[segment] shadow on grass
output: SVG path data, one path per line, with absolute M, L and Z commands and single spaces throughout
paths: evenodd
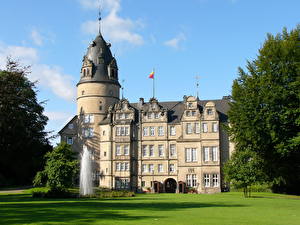
M 102 222 L 110 220 L 125 220 L 129 221 L 155 218 L 155 219 L 164 217 L 151 215 L 151 212 L 158 211 L 174 211 L 182 209 L 191 208 L 222 207 L 243 207 L 244 205 L 231 204 L 213 203 L 189 202 L 173 202 L 169 200 L 163 200 L 155 198 L 135 199 L 137 201 L 132 201 L 134 198 L 108 200 L 90 199 L 34 199 L 27 195 L 18 194 L 20 195 L 0 195 L 0 218 L 1 224 L 16 224 L 39 223 L 68 223 L 72 224 L 91 223 L 99 220 L 103 220 Z M 143 215 L 143 211 L 148 211 L 147 216 Z M 129 210 L 135 210 L 131 213 L 125 211 Z

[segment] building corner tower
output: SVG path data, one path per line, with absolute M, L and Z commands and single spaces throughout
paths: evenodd
M 100 32 L 93 42 L 88 47 L 87 52 L 84 56 L 80 75 L 80 79 L 77 85 L 77 113 L 78 139 L 79 149 L 87 148 L 93 154 L 94 168 L 95 171 L 99 171 L 98 159 L 99 153 L 99 140 L 100 136 L 99 123 L 106 117 L 109 107 L 114 105 L 119 99 L 119 95 L 120 85 L 118 81 L 118 70 L 117 63 L 110 50 L 110 44 L 105 41 Z

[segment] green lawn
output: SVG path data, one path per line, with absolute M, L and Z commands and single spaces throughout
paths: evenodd
M 90 224 L 147 225 L 154 224 L 169 225 L 198 225 L 203 224 L 208 225 L 212 224 L 233 225 L 300 225 L 300 197 L 267 193 L 253 193 L 253 198 L 244 199 L 242 193 L 224 193 L 209 195 L 181 194 L 140 194 L 135 197 L 130 198 L 108 199 L 49 199 L 32 199 L 29 194 L 0 194 L 0 224 Z

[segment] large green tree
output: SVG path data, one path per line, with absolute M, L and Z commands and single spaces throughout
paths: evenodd
M 43 158 L 46 152 L 52 149 L 48 142 L 47 135 L 44 129 L 48 119 L 43 113 L 44 108 L 41 103 L 37 101 L 35 84 L 27 79 L 28 68 L 20 67 L 16 61 L 8 60 L 6 70 L 0 70 L 0 186 L 13 185 L 19 185 L 30 184 L 36 172 L 43 167 Z
M 52 190 L 64 191 L 68 188 L 73 186 L 75 178 L 79 171 L 78 161 L 75 154 L 71 149 L 70 145 L 63 142 L 58 145 L 54 148 L 52 152 L 48 152 L 45 156 L 46 160 L 46 164 L 43 171 L 38 172 L 33 182 L 35 186 L 36 185 L 45 185 Z
M 262 168 L 269 181 L 273 182 L 273 190 L 276 191 L 296 194 L 300 194 L 300 84 L 300 26 L 298 26 L 289 32 L 285 29 L 279 34 L 275 36 L 268 34 L 267 38 L 259 52 L 256 59 L 247 63 L 247 70 L 239 69 L 239 77 L 233 82 L 231 108 L 228 114 L 231 125 L 229 129 L 230 134 L 236 145 L 236 152 L 253 151 L 261 160 Z

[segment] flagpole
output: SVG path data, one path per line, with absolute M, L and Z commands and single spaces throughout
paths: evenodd
M 155 78 L 155 71 L 154 70 L 156 69 L 153 68 L 154 77 L 153 78 L 153 98 L 155 98 L 155 80 L 154 82 Z

